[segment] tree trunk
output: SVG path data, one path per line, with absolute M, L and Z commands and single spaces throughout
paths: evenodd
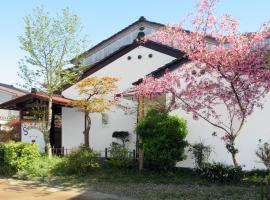
M 50 134 L 52 119 L 52 96 L 49 96 L 48 109 L 48 118 L 46 124 L 46 128 L 44 138 L 46 145 L 46 151 L 49 158 L 53 157 L 52 156 L 52 152 L 50 140 Z
M 236 153 L 231 153 L 232 158 L 234 166 L 236 167 L 239 166 L 237 161 L 236 158 Z
M 239 166 L 237 160 L 236 161 L 236 156 L 238 152 L 238 150 L 235 146 L 234 139 L 235 141 L 235 137 L 233 138 L 231 138 L 229 143 L 226 144 L 226 147 L 229 152 L 231 155 L 233 162 L 234 166 L 237 167 Z
M 89 134 L 91 127 L 91 117 L 90 117 L 88 112 L 85 112 L 85 129 L 83 133 L 84 135 L 84 147 L 86 148 L 90 148 L 89 138 Z

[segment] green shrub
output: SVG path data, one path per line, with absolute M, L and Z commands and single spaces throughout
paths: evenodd
M 0 166 L 3 165 L 4 165 L 4 144 L 2 143 L 0 143 Z
M 59 170 L 61 170 L 64 172 L 62 173 L 73 174 L 82 174 L 86 173 L 92 169 L 95 168 L 99 167 L 99 165 L 97 161 L 97 154 L 93 151 L 90 149 L 79 147 L 80 148 L 75 148 L 71 150 L 70 154 L 63 158 L 63 162 L 59 165 L 61 165 Z
M 110 158 L 109 162 L 112 166 L 120 168 L 127 168 L 132 166 L 132 156 L 131 156 L 129 151 L 128 148 L 125 147 L 119 144 L 115 143 L 112 143 L 110 147 Z
M 0 176 L 11 176 L 15 174 L 16 174 L 16 169 L 10 166 L 6 165 L 1 165 L 0 163 Z
M 203 167 L 204 164 L 208 163 L 208 160 L 212 150 L 210 146 L 204 145 L 204 143 L 202 142 L 198 143 L 195 143 L 190 145 L 190 147 L 189 151 L 191 151 L 194 159 L 195 161 L 195 166 L 196 168 L 200 168 Z
M 142 146 L 144 151 L 144 159 L 145 167 L 156 170 L 165 170 L 174 168 L 177 162 L 182 160 L 186 158 L 184 154 L 184 150 L 188 143 L 184 140 L 187 134 L 186 121 L 176 116 L 171 116 L 166 113 L 155 110 L 149 110 L 147 114 L 143 120 L 138 124 L 136 130 L 138 135 L 142 138 L 143 144 Z
M 218 162 L 219 163 L 208 163 L 197 169 L 197 173 L 198 171 L 200 175 L 206 178 L 211 181 L 216 182 L 221 182 L 219 183 L 228 182 L 238 182 L 242 179 L 243 175 L 243 172 L 241 167 L 235 167 L 231 165 L 226 165 L 222 163 Z
M 46 155 L 43 155 L 33 161 L 32 164 L 19 173 L 19 175 L 27 176 L 44 177 L 48 177 L 54 175 L 55 169 L 63 160 L 63 158 L 61 157 L 54 156 L 50 158 Z
M 260 159 L 267 169 L 270 169 L 270 144 L 266 142 L 262 143 L 261 139 L 260 141 L 259 139 L 260 144 L 258 146 L 258 150 L 257 148 L 256 154 Z
M 30 166 L 33 162 L 34 161 L 40 157 L 39 149 L 37 144 L 26 143 L 22 142 L 10 142 L 2 145 L 2 147 L 4 151 L 4 164 L 13 168 L 17 171 L 19 171 L 25 169 Z

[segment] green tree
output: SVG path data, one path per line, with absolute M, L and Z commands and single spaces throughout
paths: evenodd
M 76 73 L 71 70 L 66 70 L 69 66 L 70 60 L 83 51 L 86 41 L 86 37 L 82 35 L 82 26 L 78 16 L 74 13 L 70 12 L 68 8 L 63 9 L 61 13 L 56 15 L 55 17 L 51 17 L 47 11 L 42 7 L 38 7 L 33 10 L 32 15 L 28 15 L 24 17 L 25 26 L 25 30 L 24 34 L 20 35 L 19 38 L 21 45 L 21 49 L 26 52 L 25 58 L 20 61 L 20 70 L 19 75 L 24 81 L 23 87 L 28 88 L 34 87 L 40 91 L 44 92 L 48 97 L 48 111 L 46 115 L 46 127 L 44 131 L 44 138 L 46 145 L 48 155 L 51 156 L 50 133 L 52 117 L 52 96 L 62 90 L 64 86 L 72 83 L 76 77 Z
M 185 138 L 187 134 L 186 121 L 176 116 L 171 116 L 166 112 L 162 112 L 155 110 L 149 110 L 147 114 L 143 120 L 139 122 L 136 129 L 137 133 L 143 140 L 142 147 L 144 151 L 144 162 L 146 166 L 151 169 L 164 170 L 170 169 L 175 167 L 176 162 L 180 161 L 185 159 L 184 150 L 188 144 Z
M 84 136 L 84 148 L 90 148 L 89 139 L 89 132 L 91 128 L 91 118 L 90 113 L 100 113 L 111 110 L 109 108 L 117 102 L 113 99 L 108 97 L 114 93 L 117 89 L 117 84 L 118 79 L 114 77 L 105 76 L 100 78 L 93 76 L 91 76 L 86 78 L 77 84 L 76 88 L 81 98 L 71 102 L 71 105 L 78 108 L 78 110 L 84 112 L 85 116 L 85 128 L 83 132 Z

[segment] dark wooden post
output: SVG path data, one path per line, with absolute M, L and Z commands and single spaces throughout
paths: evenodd
M 105 149 L 105 157 L 107 160 L 108 156 L 108 151 L 106 147 Z
M 136 160 L 136 152 L 134 148 L 133 153 L 133 160 Z

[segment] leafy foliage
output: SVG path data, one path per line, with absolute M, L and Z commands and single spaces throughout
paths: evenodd
M 107 95 L 109 95 L 117 90 L 117 86 L 116 83 L 119 79 L 112 77 L 102 77 L 100 78 L 91 76 L 79 82 L 76 86 L 76 88 L 82 97 L 81 99 L 75 100 L 72 103 L 72 105 L 78 107 L 80 111 L 86 112 L 89 113 L 100 113 L 108 110 L 109 108 L 113 103 L 114 102 L 110 99 L 106 99 Z
M 2 147 L 4 151 L 4 164 L 13 168 L 17 171 L 19 171 L 25 169 L 31 165 L 32 165 L 33 161 L 39 158 L 40 157 L 39 148 L 37 144 L 26 143 L 20 142 L 10 142 L 2 145 Z
M 196 167 L 199 168 L 203 167 L 204 164 L 208 163 L 208 160 L 212 150 L 210 146 L 207 146 L 202 142 L 198 143 L 192 144 L 191 143 L 189 151 L 191 151 L 193 155 L 193 159 L 194 157 Z
M 116 82 L 119 80 L 116 78 L 107 76 L 99 78 L 94 76 L 93 76 L 85 78 L 76 85 L 76 89 L 78 90 L 80 97 L 80 99 L 74 100 L 71 103 L 72 106 L 76 107 L 81 111 L 85 113 L 86 124 L 84 132 L 84 145 L 89 148 L 89 132 L 91 128 L 91 118 L 89 114 L 92 113 L 101 113 L 107 111 L 109 111 L 111 106 L 115 103 L 114 99 L 111 99 L 110 95 L 117 90 L 117 87 Z
M 176 116 L 171 116 L 166 113 L 163 113 L 156 110 L 149 110 L 147 114 L 143 120 L 137 125 L 137 134 L 141 137 L 143 142 L 144 158 L 146 166 L 151 169 L 164 170 L 170 169 L 175 167 L 176 162 L 185 159 L 184 150 L 188 143 L 184 140 L 187 134 L 186 121 Z
M 64 86 L 72 84 L 77 79 L 78 75 L 76 71 L 67 69 L 71 59 L 77 56 L 84 48 L 85 38 L 81 34 L 82 27 L 78 16 L 67 9 L 63 9 L 61 14 L 59 14 L 55 17 L 51 17 L 47 11 L 42 7 L 38 7 L 33 10 L 33 15 L 28 15 L 24 18 L 25 24 L 25 29 L 24 34 L 20 35 L 19 38 L 21 45 L 21 49 L 25 51 L 26 55 L 24 59 L 21 59 L 20 66 L 20 71 L 19 76 L 24 80 L 23 86 L 28 89 L 34 87 L 46 94 L 48 98 L 47 115 L 45 123 L 46 127 L 43 132 L 48 154 L 51 157 L 50 133 L 52 118 L 52 96 L 62 90 Z
M 242 169 L 240 166 L 234 167 L 236 166 L 226 165 L 222 163 L 208 163 L 197 169 L 197 171 L 201 176 L 206 178 L 211 181 L 216 182 L 222 182 L 220 183 L 229 182 L 239 182 L 241 179 L 243 175 Z
M 263 163 L 267 169 L 270 169 L 270 144 L 266 142 L 264 143 L 259 145 L 258 150 L 257 149 L 256 154 L 260 159 Z
M 0 141 L 5 142 L 7 142 L 11 140 L 14 141 L 20 141 L 20 132 L 21 122 L 17 119 L 14 117 L 10 119 L 7 124 L 4 125 L 4 129 L 1 129 L 0 132 Z
M 91 169 L 99 167 L 99 165 L 97 161 L 97 154 L 89 148 L 79 147 L 80 148 L 75 148 L 71 150 L 70 154 L 63 158 L 64 159 L 62 163 L 59 164 L 58 168 L 64 172 L 62 173 L 73 174 L 79 174 L 81 175 L 90 171 Z
M 32 164 L 28 166 L 24 169 L 23 170 L 18 172 L 18 175 L 23 176 L 42 177 L 46 177 L 53 176 L 57 174 L 56 171 L 57 167 L 63 160 L 63 158 L 55 156 L 49 157 L 45 155 L 43 155 L 33 160 Z
M 113 131 L 112 137 L 117 139 L 121 140 L 123 146 L 125 146 L 126 142 L 130 141 L 129 140 L 128 136 L 129 138 L 129 132 L 127 131 L 115 131 L 114 133 Z
M 113 166 L 119 168 L 128 168 L 132 166 L 132 156 L 131 156 L 129 151 L 126 147 L 116 143 L 112 143 L 110 147 L 110 158 L 109 163 Z
M 25 30 L 24 34 L 19 36 L 19 39 L 21 44 L 21 48 L 29 54 L 20 62 L 20 77 L 26 82 L 23 86 L 27 88 L 36 87 L 48 94 L 52 94 L 57 91 L 74 79 L 76 75 L 72 71 L 63 69 L 70 63 L 70 61 L 85 49 L 86 37 L 81 34 L 82 28 L 79 17 L 74 13 L 73 13 L 67 8 L 63 9 L 62 12 L 55 17 L 50 16 L 48 12 L 42 7 L 36 7 L 31 15 L 27 15 L 24 19 L 25 23 Z

